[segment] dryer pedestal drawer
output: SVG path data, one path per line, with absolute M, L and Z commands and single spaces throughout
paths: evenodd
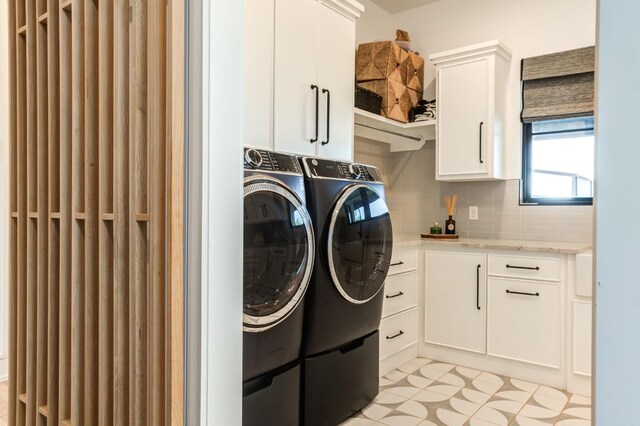
M 381 321 L 380 328 L 380 359 L 384 359 L 417 342 L 418 336 L 418 309 L 416 308 L 386 318 Z
M 418 276 L 417 270 L 387 277 L 385 284 L 382 317 L 383 318 L 393 315 L 417 305 L 417 298 Z

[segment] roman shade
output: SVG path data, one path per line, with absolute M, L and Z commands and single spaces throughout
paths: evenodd
M 594 46 L 522 59 L 522 75 L 523 107 L 521 117 L 523 122 L 575 117 L 593 114 L 594 108 L 594 84 L 595 48 Z

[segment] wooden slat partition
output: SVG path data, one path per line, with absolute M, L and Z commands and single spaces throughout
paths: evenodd
M 128 381 L 130 361 L 129 326 L 129 299 L 130 295 L 129 274 L 129 143 L 129 8 L 129 0 L 115 0 L 113 20 L 114 24 L 113 31 L 114 38 L 113 51 L 113 72 L 114 76 L 113 91 L 114 106 L 113 110 L 114 194 L 114 259 L 114 279 L 113 284 L 114 294 L 113 305 L 114 327 L 114 362 L 113 366 L 114 388 L 114 411 L 113 418 L 114 424 L 124 425 L 129 423 L 129 385 Z
M 160 2 L 145 0 L 9 0 L 10 68 L 10 248 L 10 396 L 9 423 L 13 425 L 181 425 L 183 421 L 183 236 L 184 29 L 184 4 L 175 0 Z
M 17 89 L 16 78 L 16 38 L 19 37 L 16 32 L 16 6 L 14 1 L 10 0 L 7 5 L 8 21 L 8 37 L 14 41 L 10 43 L 9 52 L 9 78 L 12 83 L 9 87 L 9 126 L 10 174 L 10 199 L 9 252 L 14 253 L 14 257 L 9 264 L 9 369 L 9 395 L 15 396 L 17 392 L 17 325 L 18 291 L 17 287 L 18 277 L 18 264 L 17 260 L 18 248 L 18 169 L 17 142 L 17 114 L 16 93 Z M 15 400 L 10 400 L 8 407 L 8 416 L 9 424 L 17 424 Z
M 114 295 L 113 280 L 113 135 L 113 80 L 109 78 L 99 78 L 99 98 L 98 102 L 99 114 L 98 122 L 99 173 L 99 210 L 100 214 L 99 233 L 99 302 L 97 299 L 99 313 L 98 352 L 98 424 L 106 426 L 113 424 L 113 328 L 113 299 Z M 98 22 L 98 62 L 100 75 L 112 76 L 113 56 L 113 2 L 100 3 Z
M 38 207 L 38 185 L 37 102 L 37 81 L 36 20 L 36 0 L 26 0 L 25 10 L 27 31 L 26 35 L 27 45 L 27 91 L 26 95 L 27 117 L 27 195 L 28 201 L 27 246 L 27 310 L 27 349 L 26 394 L 27 398 L 26 409 L 26 425 L 35 425 L 37 418 L 37 374 L 38 370 L 37 359 L 37 310 L 38 304 L 37 295 L 38 283 L 39 255 L 37 211 Z
M 61 179 L 60 156 L 61 158 L 60 139 L 60 74 L 59 51 L 59 7 L 57 0 L 46 0 L 47 27 L 48 91 L 48 114 L 49 188 L 48 192 L 49 202 L 49 270 L 48 293 L 48 346 L 47 350 L 48 366 L 46 410 L 41 410 L 41 414 L 47 418 L 47 423 L 54 425 L 59 425 L 59 395 L 60 311 L 61 241 L 60 204 L 61 189 L 60 185 Z
M 71 50 L 72 43 L 71 30 L 72 23 L 70 8 L 65 9 L 60 3 L 59 39 L 60 75 L 60 96 L 59 100 L 60 114 L 60 294 L 60 304 L 59 327 L 60 340 L 59 351 L 59 381 L 58 385 L 59 393 L 58 405 L 59 409 L 59 420 L 71 419 L 71 348 L 72 344 L 71 331 L 71 311 L 72 301 L 71 297 L 72 267 L 72 243 L 71 232 L 74 225 L 72 217 L 72 195 L 71 191 L 72 179 L 72 77 Z
M 13 321 L 16 325 L 16 347 L 15 370 L 16 382 L 15 393 L 10 394 L 10 399 L 15 407 L 15 424 L 19 426 L 26 425 L 26 405 L 21 402 L 18 396 L 26 393 L 27 354 L 26 350 L 27 330 L 27 287 L 27 203 L 27 121 L 26 54 L 27 50 L 26 33 L 17 32 L 15 38 L 16 61 L 15 74 L 15 83 L 16 97 L 15 101 L 16 109 L 16 135 L 15 146 L 17 162 L 16 167 L 16 187 L 18 210 L 16 263 L 17 267 L 15 284 L 17 297 L 16 316 Z M 15 0 L 15 18 L 16 28 L 21 28 L 26 22 L 25 1 Z

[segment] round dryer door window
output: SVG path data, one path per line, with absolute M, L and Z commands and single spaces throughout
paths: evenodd
M 381 196 L 372 188 L 361 184 L 357 184 L 346 189 L 339 199 L 331 217 L 328 239 L 328 258 L 331 275 L 337 289 L 348 301 L 358 304 L 365 303 L 374 297 L 382 288 L 387 274 L 391 258 L 392 244 L 392 227 L 388 208 Z
M 286 318 L 300 302 L 308 286 L 313 265 L 314 253 L 314 240 L 310 217 L 305 207 L 293 193 L 277 180 L 263 177 L 245 180 L 244 195 L 244 225 L 243 322 L 245 331 L 258 332 L 272 327 Z

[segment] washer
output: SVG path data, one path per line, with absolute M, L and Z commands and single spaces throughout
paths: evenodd
M 299 418 L 299 366 L 303 321 L 304 296 L 311 278 L 315 256 L 315 240 L 310 216 L 305 206 L 304 178 L 298 159 L 294 156 L 261 149 L 245 147 L 244 152 L 244 237 L 243 311 L 243 410 L 246 414 L 242 424 L 266 424 L 264 414 L 255 418 L 254 413 L 264 413 L 264 407 L 273 407 L 270 420 L 275 424 L 290 418 Z
M 303 354 L 304 358 L 303 379 L 305 424 L 337 424 L 365 406 L 378 394 L 379 347 L 378 332 L 382 311 L 383 287 L 391 260 L 393 242 L 391 218 L 384 197 L 384 186 L 378 169 L 372 166 L 303 156 L 300 160 L 304 170 L 308 205 L 317 241 L 315 266 L 305 303 Z

